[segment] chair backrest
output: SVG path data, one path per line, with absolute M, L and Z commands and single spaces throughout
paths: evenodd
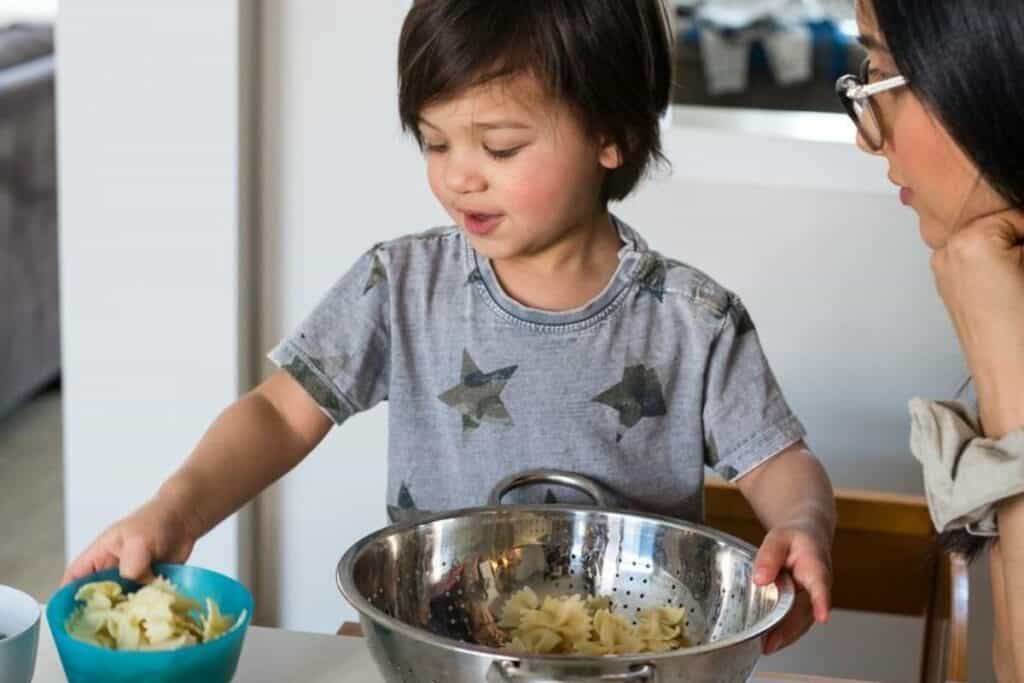
M 841 609 L 923 617 L 925 621 L 920 677 L 920 683 L 967 683 L 967 633 L 968 577 L 966 563 L 962 557 L 944 552 L 935 544 L 935 534 L 925 500 L 921 497 L 839 489 L 836 493 L 837 526 L 833 552 L 833 607 Z M 705 487 L 705 524 L 760 546 L 765 530 L 737 487 L 710 480 Z

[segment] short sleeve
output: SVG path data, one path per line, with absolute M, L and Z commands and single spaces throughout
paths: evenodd
M 740 300 L 731 294 L 721 327 L 711 349 L 706 373 L 704 413 L 705 463 L 729 481 L 739 478 L 766 460 L 804 437 L 805 430 L 786 402 L 763 352 L 754 323 Z
M 300 383 L 321 408 L 336 424 L 340 424 L 353 414 L 367 410 L 387 398 L 390 372 L 389 278 L 386 251 L 375 248 L 362 257 L 327 293 L 318 305 L 296 330 L 269 353 L 268 357 Z

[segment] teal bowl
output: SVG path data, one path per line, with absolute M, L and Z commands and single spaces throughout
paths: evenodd
M 216 601 L 222 613 L 236 619 L 243 609 L 247 614 L 242 624 L 213 641 L 172 651 L 141 652 L 109 650 L 73 639 L 66 631 L 65 624 L 77 605 L 74 597 L 80 586 L 91 581 L 111 580 L 120 583 L 127 593 L 138 589 L 141 585 L 121 578 L 117 569 L 107 570 L 76 581 L 58 590 L 47 604 L 46 615 L 63 668 L 69 683 L 176 683 L 186 681 L 190 683 L 228 683 L 234 676 L 254 607 L 252 595 L 246 587 L 237 581 L 214 571 L 186 565 L 155 564 L 153 571 L 174 583 L 179 592 L 204 604 L 207 597 Z

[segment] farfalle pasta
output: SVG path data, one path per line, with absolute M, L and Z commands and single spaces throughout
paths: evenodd
M 622 616 L 613 612 L 611 600 L 606 597 L 589 597 L 585 599 L 579 595 L 539 598 L 531 588 L 525 588 L 512 596 L 504 606 L 499 624 L 510 635 L 506 650 L 526 654 L 576 654 L 592 656 L 618 655 L 666 651 L 686 646 L 686 641 L 682 631 L 683 609 L 660 607 L 642 610 L 636 614 L 636 625 Z
M 157 579 L 133 593 L 125 595 L 120 585 L 112 581 L 91 582 L 84 585 L 77 591 L 75 598 L 82 603 L 67 621 L 66 628 L 69 635 L 78 640 L 109 649 L 134 651 L 171 650 L 211 641 L 226 633 L 237 623 L 241 623 L 245 617 L 245 611 L 235 620 L 223 615 L 215 601 L 207 597 L 205 614 L 200 613 L 201 604 L 180 594 L 172 583 L 163 578 Z

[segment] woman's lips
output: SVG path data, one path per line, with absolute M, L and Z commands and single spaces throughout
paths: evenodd
M 899 195 L 901 203 L 907 206 L 910 205 L 913 198 L 913 193 L 911 189 L 905 187 L 901 187 Z

